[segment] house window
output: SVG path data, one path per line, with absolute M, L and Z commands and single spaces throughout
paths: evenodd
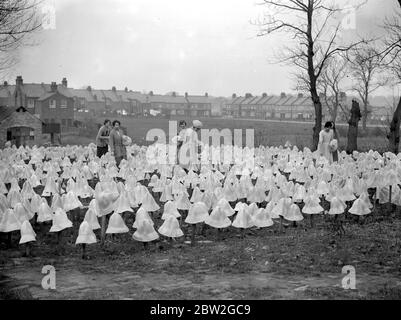
M 280 118 L 283 119 L 285 118 L 285 113 L 280 113 Z
M 71 127 L 72 127 L 72 119 L 68 119 L 68 126 Z
M 34 99 L 28 99 L 27 102 L 27 108 L 34 108 Z
M 62 126 L 66 126 L 66 119 L 62 119 Z
M 60 107 L 63 108 L 67 108 L 67 100 L 66 99 L 62 99 L 60 103 Z
M 50 118 L 50 123 L 55 123 L 55 119 L 53 117 L 51 120 Z
M 54 99 L 50 99 L 49 102 L 49 108 L 56 108 L 56 100 Z

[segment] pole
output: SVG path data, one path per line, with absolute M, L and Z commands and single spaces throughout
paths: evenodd
M 105 238 L 106 222 L 106 217 L 104 214 L 101 218 L 101 245 L 104 246 Z

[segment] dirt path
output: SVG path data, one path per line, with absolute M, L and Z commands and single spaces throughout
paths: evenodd
M 384 276 L 376 276 L 364 274 L 357 275 L 356 290 L 344 290 L 341 286 L 341 280 L 344 275 L 338 274 L 323 274 L 319 277 L 288 276 L 269 273 L 256 273 L 246 274 L 208 273 L 200 271 L 189 274 L 144 273 L 125 271 L 112 274 L 99 268 L 88 271 L 82 272 L 74 268 L 56 271 L 56 290 L 44 290 L 41 286 L 43 275 L 40 270 L 30 270 L 18 267 L 5 272 L 6 278 L 0 281 L 0 286 L 5 285 L 28 289 L 34 299 L 288 299 L 365 298 L 366 294 L 390 284 L 393 287 L 401 288 L 401 280 Z

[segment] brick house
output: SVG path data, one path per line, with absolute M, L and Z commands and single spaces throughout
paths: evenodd
M 163 114 L 169 115 L 190 116 L 190 111 L 189 106 L 185 96 L 180 96 L 174 92 L 170 95 L 158 95 L 151 93 L 149 95 L 149 104 L 151 109 L 159 111 Z
M 0 106 L 7 107 L 23 107 L 29 112 L 44 122 L 60 123 L 63 131 L 73 126 L 74 116 L 74 101 L 67 84 L 66 78 L 63 79 L 60 85 L 57 85 L 55 81 L 51 84 L 24 83 L 22 77 L 18 75 L 15 85 L 10 85 L 5 82 L 0 88 Z
M 27 146 L 40 145 L 42 142 L 42 121 L 23 107 L 0 107 L 0 147 L 3 147 L 6 141 L 10 141 L 18 147 L 22 145 Z
M 223 113 L 225 116 L 240 117 L 241 113 L 241 102 L 246 98 L 244 97 L 237 97 L 235 93 L 232 96 L 232 98 L 226 102 L 225 106 L 223 108 Z
M 202 116 L 207 117 L 211 116 L 212 103 L 212 99 L 209 98 L 208 93 L 207 94 L 206 92 L 204 96 L 192 95 L 188 95 L 188 93 L 185 93 L 185 97 L 188 103 L 190 116 Z
M 74 115 L 74 99 L 68 91 L 64 91 L 60 90 L 55 82 L 53 82 L 50 87 L 50 91 L 41 96 L 36 102 L 35 107 L 35 112 L 44 123 L 59 123 L 61 126 L 61 128 L 73 127 Z

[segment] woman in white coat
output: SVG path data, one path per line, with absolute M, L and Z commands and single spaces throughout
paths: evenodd
M 318 150 L 319 155 L 325 157 L 331 164 L 333 161 L 333 156 L 329 146 L 330 142 L 333 140 L 334 136 L 333 130 L 333 126 L 332 122 L 329 121 L 325 123 L 324 128 L 324 129 L 320 131 L 319 135 Z
M 199 169 L 199 150 L 200 142 L 198 134 L 202 127 L 202 123 L 198 120 L 194 120 L 192 127 L 185 130 L 184 139 L 182 146 L 179 151 L 179 162 L 182 167 L 187 171 L 191 167 L 194 169 Z

